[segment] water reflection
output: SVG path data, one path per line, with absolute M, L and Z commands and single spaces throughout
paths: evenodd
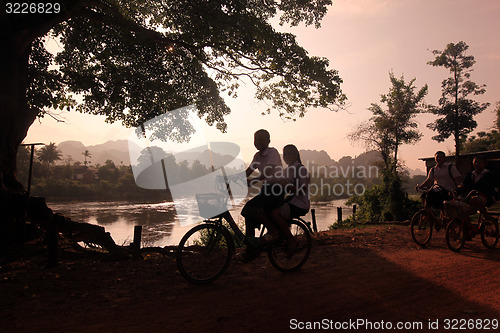
M 188 225 L 180 225 L 174 205 L 170 202 L 152 203 L 142 202 L 138 203 L 126 202 L 76 202 L 72 203 L 49 203 L 50 208 L 77 222 L 84 222 L 103 226 L 111 235 L 118 245 L 127 245 L 132 242 L 134 226 L 143 225 L 142 238 L 142 246 L 162 246 L 178 244 L 183 235 L 199 220 L 193 221 Z M 318 231 L 327 230 L 329 226 L 337 221 L 337 207 L 345 207 L 345 200 L 337 200 L 331 202 L 311 205 L 316 211 Z M 240 214 L 242 204 L 231 209 L 232 216 L 239 225 L 243 226 L 244 221 Z M 197 204 L 191 200 L 186 200 L 181 203 L 189 210 L 197 211 Z M 343 209 L 343 219 L 352 214 L 352 210 Z M 305 219 L 311 222 L 311 217 L 309 213 Z

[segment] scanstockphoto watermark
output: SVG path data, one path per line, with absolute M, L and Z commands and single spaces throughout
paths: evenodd
M 319 321 L 302 321 L 295 319 L 290 319 L 289 324 L 289 329 L 298 331 L 305 330 L 321 330 L 336 331 L 340 330 L 347 331 L 363 331 L 361 332 L 373 331 L 377 332 L 384 331 L 409 331 L 413 332 L 422 330 L 441 331 L 455 330 L 466 331 L 474 330 L 487 332 L 492 331 L 497 331 L 500 326 L 498 318 L 459 318 L 431 319 L 420 321 L 399 321 L 395 322 L 382 320 L 375 321 L 367 319 L 350 319 L 342 321 L 338 321 L 325 318 Z
M 324 319 L 320 321 L 300 321 L 296 319 L 291 319 L 289 323 L 289 328 L 292 330 L 325 330 L 332 331 L 343 330 L 364 331 L 362 332 L 371 331 L 397 330 L 399 331 L 403 330 L 414 331 L 422 330 L 427 327 L 422 321 L 395 322 L 381 320 L 379 321 L 373 321 L 366 319 L 351 319 L 344 321 L 337 321 L 329 319 Z

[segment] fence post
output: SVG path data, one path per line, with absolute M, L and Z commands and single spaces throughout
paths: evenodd
M 354 204 L 353 207 L 353 216 L 354 216 L 356 212 L 356 207 L 357 209 L 356 204 Z
M 134 250 L 139 250 L 141 246 L 142 228 L 143 227 L 139 225 L 134 227 L 134 236 L 133 240 L 132 247 Z
M 57 227 L 56 222 L 53 217 L 50 217 L 50 220 L 48 221 L 48 225 L 46 233 L 47 253 L 47 263 L 48 267 L 56 267 L 58 264 L 58 231 Z
M 312 219 L 313 229 L 314 233 L 317 233 L 318 229 L 317 231 L 317 227 L 315 213 L 315 209 L 311 209 L 311 213 Z
M 342 220 L 342 207 L 337 207 L 338 222 L 341 222 Z

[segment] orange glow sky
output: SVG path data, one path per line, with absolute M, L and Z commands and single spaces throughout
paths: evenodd
M 450 42 L 456 43 L 462 40 L 469 45 L 468 54 L 474 55 L 477 62 L 471 79 L 479 84 L 486 84 L 486 94 L 476 98 L 480 101 L 492 103 L 490 107 L 476 118 L 479 130 L 488 130 L 493 126 L 495 102 L 500 101 L 500 40 L 497 35 L 500 30 L 500 2 L 495 0 L 336 0 L 318 30 L 313 27 L 279 28 L 296 34 L 299 42 L 312 55 L 328 57 L 331 67 L 338 70 L 344 82 L 343 89 L 351 105 L 347 111 L 310 110 L 305 117 L 293 122 L 281 120 L 277 114 L 263 116 L 259 115 L 267 107 L 253 98 L 251 86 L 242 86 L 237 99 L 226 98 L 233 112 L 227 119 L 229 132 L 222 134 L 210 131 L 217 139 L 236 143 L 241 145 L 244 159 L 249 161 L 255 150 L 253 143 L 253 132 L 260 128 L 267 128 L 271 134 L 271 145 L 279 149 L 290 142 L 302 149 L 326 150 L 335 161 L 345 155 L 356 156 L 366 149 L 361 145 L 351 145 L 346 136 L 357 124 L 370 118 L 371 114 L 367 109 L 374 102 L 379 103 L 380 95 L 387 92 L 390 85 L 388 72 L 393 71 L 397 78 L 404 74 L 406 81 L 416 77 L 415 85 L 419 88 L 427 83 L 430 89 L 425 102 L 436 105 L 441 93 L 441 81 L 448 76 L 447 70 L 425 64 L 434 58 L 429 50 L 442 49 Z M 57 123 L 48 117 L 32 125 L 25 142 L 60 142 L 68 140 L 78 140 L 89 146 L 110 140 L 127 139 L 131 130 L 116 124 L 105 124 L 102 117 L 69 112 L 61 115 L 67 123 Z M 434 133 L 426 128 L 426 124 L 435 119 L 433 115 L 425 114 L 416 118 L 424 137 L 416 146 L 403 146 L 401 156 L 409 167 L 424 169 L 424 163 L 417 158 L 432 156 L 435 150 L 454 151 L 453 141 L 449 140 L 441 144 L 431 140 Z

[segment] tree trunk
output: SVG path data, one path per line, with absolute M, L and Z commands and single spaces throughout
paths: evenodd
M 31 47 L 23 47 L 19 38 L 0 36 L 0 42 L 3 47 L 0 57 L 0 253 L 5 254 L 11 246 L 21 242 L 23 237 L 24 215 L 27 201 L 23 199 L 24 186 L 16 179 L 16 161 L 18 148 L 26 136 L 30 126 L 36 118 L 37 113 L 29 108 L 26 94 L 28 85 L 28 64 Z
M 17 181 L 16 174 L 16 160 L 18 148 L 26 136 L 29 128 L 36 118 L 37 112 L 29 108 L 26 94 L 28 86 L 28 64 L 31 47 L 24 48 L 13 38 L 1 38 L 0 43 L 5 47 L 0 56 L 0 165 L 0 187 L 2 191 L 17 191 L 22 190 L 22 185 Z

